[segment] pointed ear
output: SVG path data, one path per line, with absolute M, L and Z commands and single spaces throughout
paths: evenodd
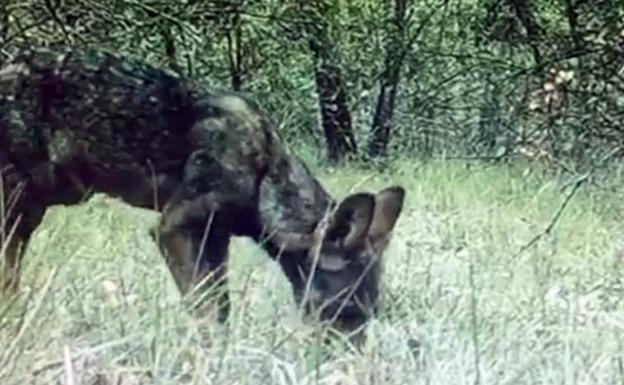
M 399 186 L 394 186 L 383 190 L 376 194 L 375 199 L 375 211 L 369 228 L 368 233 L 376 247 L 382 246 L 389 234 L 393 229 L 402 210 L 405 194 L 405 190 Z
M 362 193 L 358 193 L 349 196 L 342 201 L 332 216 L 326 236 L 326 239 L 330 241 L 338 241 L 343 247 L 350 248 L 356 246 L 362 242 L 368 231 L 375 209 L 375 198 L 372 194 Z

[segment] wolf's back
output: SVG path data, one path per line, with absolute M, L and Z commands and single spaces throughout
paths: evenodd
M 81 151 L 102 162 L 127 162 L 161 153 L 161 159 L 178 159 L 187 150 L 187 133 L 197 117 L 196 101 L 201 95 L 195 87 L 174 74 L 137 61 L 130 61 L 104 51 L 84 49 L 34 47 L 20 50 L 12 59 L 6 62 L 0 71 L 0 123 L 13 151 L 20 157 L 59 159 L 70 156 L 72 152 Z M 134 159 L 119 159 L 115 157 L 126 157 Z

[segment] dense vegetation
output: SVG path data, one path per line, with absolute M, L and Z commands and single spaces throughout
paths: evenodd
M 224 0 L 201 1 L 67 0 L 4 0 L 0 6 L 0 47 L 5 55 L 15 43 L 26 42 L 96 45 L 165 66 L 213 87 L 229 88 L 251 93 L 270 113 L 288 140 L 315 144 L 331 160 L 339 160 L 350 154 L 363 159 L 402 152 L 416 157 L 455 156 L 501 160 L 520 155 L 547 161 L 551 166 L 584 166 L 623 145 L 624 85 L 624 3 L 618 0 L 561 0 L 557 2 L 537 0 L 390 0 L 382 1 L 360 0 Z

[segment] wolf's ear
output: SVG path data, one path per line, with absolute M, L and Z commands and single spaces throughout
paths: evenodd
M 368 229 L 368 234 L 371 239 L 376 250 L 383 250 L 402 210 L 405 196 L 405 190 L 399 186 L 395 186 L 384 189 L 375 195 L 375 208 L 372 220 Z
M 336 241 L 343 247 L 350 248 L 363 245 L 363 241 L 368 231 L 375 209 L 375 198 L 372 194 L 364 193 L 356 193 L 345 198 L 339 205 L 332 215 L 327 232 L 326 237 L 328 241 Z

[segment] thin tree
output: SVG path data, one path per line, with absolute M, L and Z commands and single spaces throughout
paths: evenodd
M 319 98 L 319 105 L 321 117 L 321 123 L 326 142 L 328 159 L 332 162 L 337 162 L 357 152 L 357 147 L 352 127 L 352 119 L 342 72 L 339 63 L 339 53 L 330 35 L 331 14 L 335 12 L 339 4 L 326 0 L 300 1 L 298 5 L 303 14 L 309 15 L 311 22 L 305 24 L 305 29 L 308 46 L 311 52 L 314 65 L 314 75 L 316 87 Z
M 401 70 L 404 62 L 406 46 L 406 33 L 408 22 L 408 14 L 409 0 L 394 0 L 393 7 L 393 12 L 388 33 L 387 47 L 383 74 L 380 78 L 381 83 L 375 111 L 373 119 L 368 147 L 368 152 L 371 157 L 383 155 L 386 151 L 390 139 L 391 127 L 395 108 L 396 98 L 399 86 Z

